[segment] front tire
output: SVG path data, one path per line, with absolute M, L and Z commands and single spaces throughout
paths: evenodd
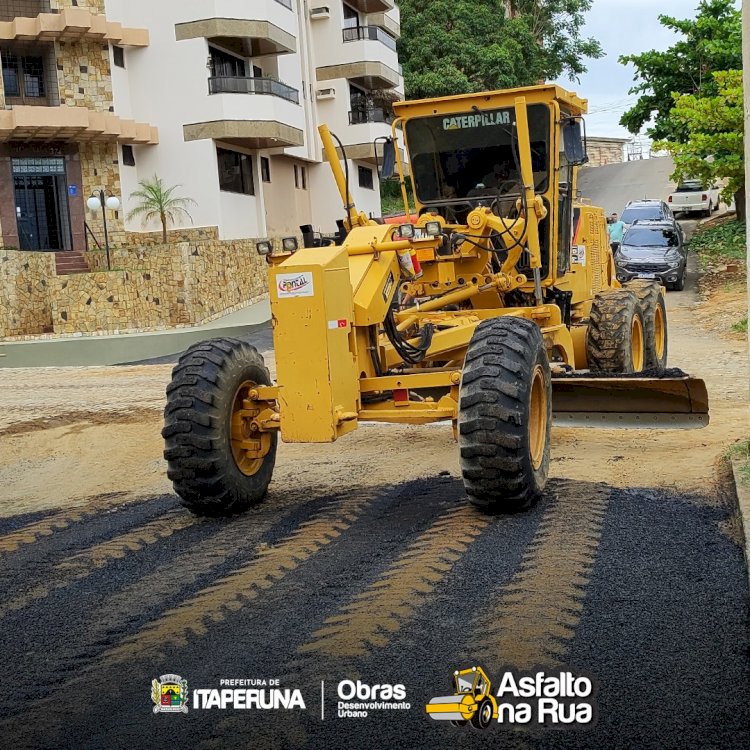
M 643 320 L 645 343 L 645 367 L 662 373 L 666 369 L 668 354 L 668 338 L 667 317 L 664 296 L 661 290 L 661 284 L 655 281 L 635 280 L 626 284 L 626 289 L 634 292 L 638 299 Z
M 586 345 L 589 367 L 594 372 L 628 374 L 643 371 L 645 358 L 644 333 L 644 323 L 638 298 L 631 289 L 615 289 L 598 293 L 593 301 L 587 333 Z
M 255 348 L 240 339 L 222 338 L 199 343 L 189 348 L 180 358 L 168 387 L 162 435 L 165 440 L 164 456 L 168 464 L 168 475 L 183 505 L 197 515 L 224 516 L 241 513 L 264 498 L 273 473 L 277 444 L 277 433 L 253 431 L 245 404 L 249 390 L 259 385 L 271 385 L 271 379 L 262 357 Z
M 550 369 L 541 331 L 535 323 L 522 318 L 498 317 L 482 322 L 476 329 L 467 351 L 460 389 L 458 427 L 461 470 L 467 495 L 474 506 L 487 512 L 514 512 L 530 505 L 541 497 L 548 477 L 550 456 L 551 386 Z
M 472 728 L 483 730 L 487 729 L 491 724 L 493 716 L 493 707 L 491 701 L 488 699 L 484 699 L 471 719 Z

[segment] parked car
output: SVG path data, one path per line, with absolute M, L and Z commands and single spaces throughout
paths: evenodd
M 709 217 L 712 212 L 720 208 L 720 189 L 715 186 L 706 187 L 700 180 L 686 180 L 678 185 L 676 191 L 669 196 L 668 201 L 675 214 L 700 212 Z
M 680 291 L 684 288 L 687 260 L 687 250 L 683 242 L 682 234 L 676 222 L 672 220 L 638 221 L 629 227 L 620 246 L 615 253 L 615 260 L 618 281 L 624 282 L 637 278 L 658 280 L 669 289 Z
M 654 199 L 643 199 L 641 200 L 630 201 L 627 205 L 620 218 L 626 226 L 628 228 L 637 221 L 663 221 L 674 224 L 677 228 L 680 234 L 680 238 L 684 243 L 684 236 L 682 228 L 676 221 L 673 212 L 665 201 Z

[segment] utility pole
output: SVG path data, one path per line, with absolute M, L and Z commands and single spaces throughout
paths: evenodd
M 746 73 L 743 77 L 744 92 L 745 152 L 745 163 L 746 185 L 750 188 L 750 76 L 748 72 L 750 68 L 750 0 L 743 0 L 742 7 L 742 21 L 743 33 L 742 38 L 743 60 L 743 69 Z M 747 269 L 750 270 L 750 232 L 747 236 Z M 747 212 L 750 208 L 750 190 L 746 189 L 746 216 L 750 216 Z M 748 288 L 748 313 L 750 317 L 750 282 Z M 750 358 L 750 327 L 748 333 L 748 355 Z M 747 225 L 750 227 L 750 220 Z

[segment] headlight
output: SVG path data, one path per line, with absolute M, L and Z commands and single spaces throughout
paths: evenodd
M 258 254 L 262 256 L 266 256 L 272 253 L 272 242 L 265 240 L 256 242 L 256 249 Z
M 282 242 L 283 250 L 288 253 L 293 253 L 297 251 L 298 247 L 298 241 L 296 237 L 285 237 Z
M 430 221 L 425 224 L 425 230 L 428 236 L 435 237 L 441 234 L 442 229 L 441 225 L 439 221 Z
M 676 250 L 673 249 L 668 251 L 665 255 L 665 259 L 669 262 L 675 264 L 680 261 L 680 253 Z
M 399 235 L 404 239 L 413 239 L 415 234 L 415 230 L 413 224 L 404 224 L 399 226 Z
M 619 260 L 623 261 L 627 261 L 631 260 L 631 257 L 620 248 L 616 251 L 615 257 Z

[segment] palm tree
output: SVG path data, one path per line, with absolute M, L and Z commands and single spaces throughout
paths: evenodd
M 128 220 L 138 217 L 142 217 L 143 226 L 155 219 L 159 219 L 162 225 L 163 242 L 167 244 L 167 225 L 176 223 L 177 218 L 183 215 L 193 222 L 192 218 L 186 208 L 190 204 L 198 206 L 196 202 L 190 198 L 175 197 L 174 192 L 182 186 L 178 185 L 167 188 L 162 179 L 155 175 L 151 180 L 146 179 L 139 182 L 140 189 L 132 193 L 129 198 L 139 200 L 139 204 L 128 213 Z

